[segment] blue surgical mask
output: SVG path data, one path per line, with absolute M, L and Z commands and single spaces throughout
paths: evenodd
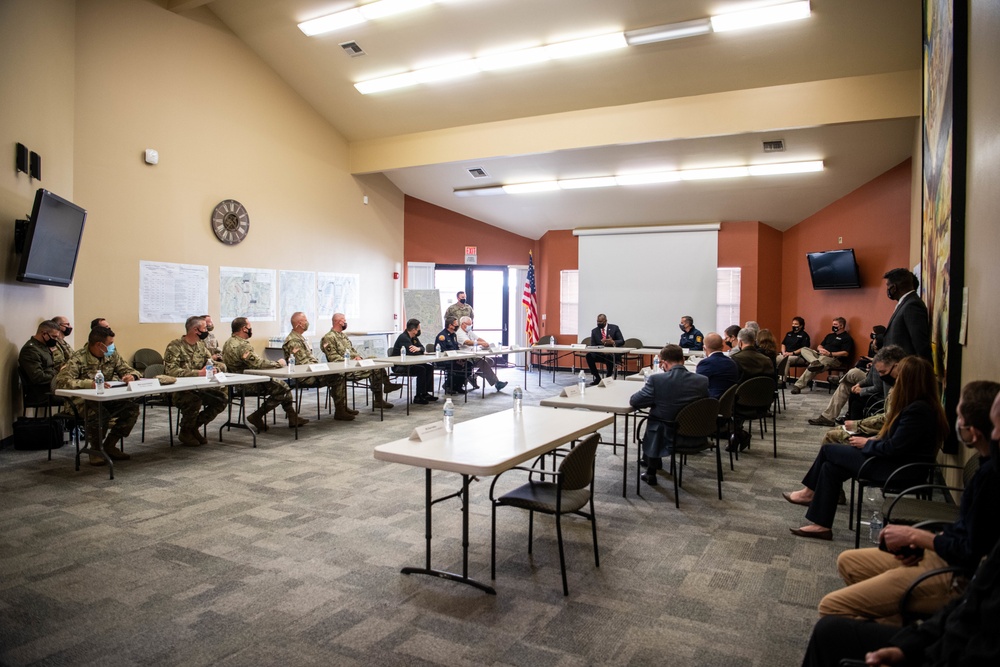
M 106 359 L 113 356 L 115 352 L 115 343 L 113 342 L 109 345 L 108 345 L 104 355 Z

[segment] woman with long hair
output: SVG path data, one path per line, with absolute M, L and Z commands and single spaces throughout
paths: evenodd
M 892 399 L 883 427 L 874 438 L 852 436 L 846 444 L 823 444 L 812 466 L 803 479 L 804 489 L 782 495 L 788 502 L 808 506 L 806 517 L 811 523 L 790 532 L 800 536 L 828 540 L 832 539 L 832 527 L 843 482 L 855 476 L 868 459 L 877 459 L 866 467 L 866 476 L 876 481 L 884 481 L 897 468 L 907 463 L 933 460 L 948 431 L 948 425 L 939 399 L 936 380 L 930 362 L 915 356 L 910 356 L 895 364 L 881 379 L 893 386 Z

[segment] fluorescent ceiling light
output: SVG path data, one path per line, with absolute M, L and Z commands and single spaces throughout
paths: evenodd
M 572 189 L 595 188 L 614 186 L 618 184 L 614 176 L 608 176 L 606 177 L 599 177 L 559 180 L 558 184 L 561 189 Z
M 514 194 L 545 192 L 563 189 L 575 189 L 663 183 L 692 180 L 700 180 L 807 173 L 821 171 L 825 168 L 823 160 L 807 161 L 745 166 L 734 166 L 714 168 L 643 172 L 610 176 L 544 181 L 454 190 L 453 194 L 458 197 L 485 196 L 503 193 Z
M 810 5 L 808 0 L 797 1 L 741 11 L 717 15 L 711 17 L 712 28 L 714 32 L 721 32 L 749 28 L 807 18 L 810 14 Z
M 660 172 L 634 173 L 634 174 L 619 175 L 615 177 L 617 185 L 623 186 L 630 185 L 640 185 L 673 182 L 681 180 L 679 172 L 673 171 L 662 171 Z
M 459 61 L 400 74 L 363 81 L 354 84 L 355 88 L 363 94 L 384 91 L 416 84 L 465 76 L 482 71 L 502 69 L 547 60 L 582 56 L 627 46 L 623 33 L 619 32 L 526 49 L 518 49 L 490 54 L 482 57 Z
M 437 2 L 439 0 L 380 0 L 365 4 L 343 11 L 299 23 L 298 27 L 306 36 L 313 36 L 337 30 L 371 20 L 409 11 Z
M 807 161 L 805 162 L 783 163 L 764 165 L 751 165 L 749 168 L 750 175 L 756 176 L 765 175 L 776 175 L 806 173 L 822 171 L 824 167 L 823 161 Z
M 631 46 L 672 40 L 705 34 L 712 32 L 711 19 L 706 18 L 629 31 L 624 33 L 627 43 Z
M 544 181 L 540 182 L 506 185 L 501 186 L 506 194 L 519 194 L 541 192 L 556 190 L 560 190 L 560 184 L 556 181 Z
M 749 168 L 744 166 L 728 167 L 700 169 L 682 170 L 679 172 L 682 180 L 700 180 L 742 177 L 749 175 Z

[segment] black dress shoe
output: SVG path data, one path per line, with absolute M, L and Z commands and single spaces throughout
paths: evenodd
M 640 479 L 645 482 L 650 486 L 654 486 L 658 485 L 655 471 L 648 471 L 640 475 Z
M 837 425 L 844 425 L 846 421 L 846 417 L 839 417 L 834 420 Z
M 424 394 L 424 399 L 430 402 L 438 401 L 438 397 L 434 395 L 426 394 L 425 396 Z
M 590 384 L 589 386 L 594 386 L 599 385 L 599 384 L 601 381 L 601 379 L 599 378 L 595 378 Z
M 645 468 L 648 466 L 648 462 L 647 457 L 644 455 L 640 457 L 639 463 L 640 467 Z

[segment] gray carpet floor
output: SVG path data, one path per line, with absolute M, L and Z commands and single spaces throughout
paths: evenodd
M 496 597 L 451 581 L 399 573 L 403 565 L 422 565 L 424 557 L 424 471 L 374 460 L 372 448 L 440 418 L 441 405 L 415 406 L 408 418 L 398 394 L 384 421 L 366 411 L 353 423 L 334 422 L 328 414 L 302 428 L 297 442 L 281 420 L 251 448 L 249 433 L 234 430 L 200 448 L 168 447 L 165 407 L 151 409 L 144 445 L 135 432 L 125 445 L 133 459 L 117 465 L 113 482 L 104 468 L 73 469 L 71 446 L 54 451 L 50 462 L 44 452 L 0 451 L 0 663 L 7 665 L 643 665 L 766 666 L 799 664 L 822 595 L 840 585 L 834 565 L 837 553 L 854 545 L 845 510 L 838 514 L 833 543 L 793 537 L 787 529 L 803 524 L 803 509 L 784 502 L 779 492 L 797 488 L 825 430 L 806 424 L 829 400 L 825 388 L 791 397 L 778 420 L 778 459 L 771 458 L 771 435 L 754 441 L 730 472 L 727 461 L 722 501 L 716 495 L 713 454 L 690 458 L 678 510 L 669 477 L 637 498 L 630 470 L 628 498 L 621 498 L 622 453 L 604 445 L 598 450 L 596 496 L 601 566 L 595 569 L 588 522 L 571 519 L 564 522 L 570 596 L 562 596 L 553 520 L 543 516 L 536 520 L 534 554 L 527 554 L 527 513 L 500 509 Z M 489 582 L 490 509 L 485 479 L 471 488 L 470 576 Z M 461 505 L 453 500 L 434 506 L 434 566 L 461 571 Z M 512 386 L 456 405 L 459 421 L 510 407 L 513 386 L 525 382 L 519 369 L 500 371 Z M 531 405 L 573 381 L 568 372 L 529 378 L 524 401 Z M 458 489 L 458 476 L 435 472 L 435 493 Z M 315 399 L 308 395 L 304 415 L 315 419 Z

